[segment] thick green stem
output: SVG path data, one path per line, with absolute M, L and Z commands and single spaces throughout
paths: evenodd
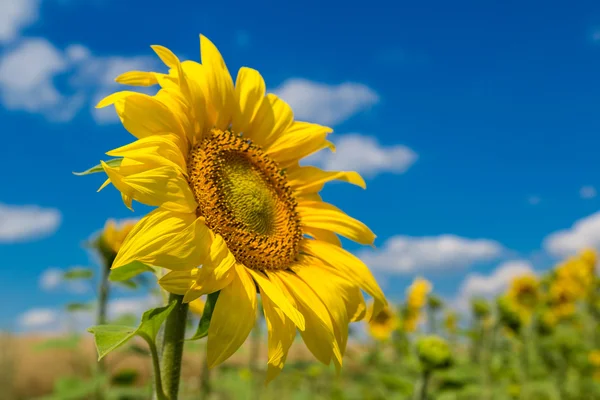
M 428 398 L 428 387 L 430 382 L 431 374 L 431 370 L 427 369 L 425 369 L 422 374 L 421 384 L 420 391 L 419 400 L 427 400 Z
M 183 350 L 187 317 L 188 304 L 183 302 L 183 296 L 180 295 L 170 294 L 169 299 L 169 304 L 174 301 L 178 302 L 167 318 L 164 333 L 162 357 L 161 364 L 162 382 L 167 400 L 175 400 L 178 398 Z

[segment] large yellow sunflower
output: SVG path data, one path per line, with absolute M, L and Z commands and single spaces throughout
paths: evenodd
M 258 289 L 261 295 L 269 336 L 268 381 L 279 373 L 298 328 L 308 348 L 319 361 L 341 367 L 350 322 L 362 319 L 366 309 L 361 289 L 374 298 L 376 315 L 387 302 L 368 268 L 357 258 L 342 248 L 337 234 L 364 245 L 372 244 L 376 237 L 367 226 L 322 200 L 318 193 L 328 181 L 339 180 L 365 187 L 364 180 L 355 172 L 324 171 L 312 166 L 299 166 L 299 160 L 319 150 L 334 147 L 326 138 L 331 129 L 317 124 L 295 121 L 291 108 L 275 94 L 265 94 L 265 83 L 258 71 L 244 66 L 239 70 L 235 84 L 218 49 L 206 37 L 200 36 L 202 63 L 181 61 L 169 49 L 159 46 L 151 47 L 169 68 L 168 74 L 133 71 L 117 77 L 119 83 L 141 86 L 161 85 L 155 96 L 128 91 L 115 93 L 100 101 L 98 108 L 114 104 L 123 125 L 138 140 L 106 153 L 121 160 L 101 163 L 109 180 L 121 193 L 124 203 L 130 208 L 133 200 L 156 207 L 135 226 L 116 258 L 112 268 L 120 268 L 137 261 L 171 270 L 159 282 L 166 291 L 184 296 L 186 303 L 220 289 L 208 335 L 208 364 L 212 367 L 229 358 L 246 339 L 255 322 Z

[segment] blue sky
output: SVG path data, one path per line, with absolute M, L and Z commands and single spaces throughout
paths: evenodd
M 91 108 L 101 96 L 117 89 L 111 79 L 129 69 L 161 69 L 149 46 L 161 43 L 184 58 L 199 59 L 199 32 L 209 37 L 220 49 L 233 75 L 243 65 L 261 70 L 269 88 L 293 105 L 298 118 L 333 125 L 338 154 L 317 154 L 311 161 L 325 167 L 355 168 L 367 176 L 368 191 L 337 184 L 325 189 L 325 198 L 366 223 L 377 233 L 377 252 L 348 246 L 368 262 L 391 298 L 401 298 L 408 283 L 418 274 L 432 279 L 436 291 L 457 305 L 471 294 L 499 292 L 510 276 L 532 269 L 540 272 L 583 246 L 600 247 L 600 219 L 595 188 L 600 188 L 598 155 L 600 137 L 600 3 L 587 1 L 549 6 L 548 2 L 479 2 L 475 1 L 371 2 L 233 3 L 141 1 L 11 0 L 0 2 L 0 113 L 3 143 L 0 150 L 3 184 L 0 193 L 0 254 L 4 271 L 0 286 L 0 301 L 0 327 L 40 329 L 66 301 L 88 299 L 92 293 L 62 285 L 42 284 L 49 270 L 95 264 L 80 243 L 103 226 L 105 219 L 141 216 L 146 209 L 138 204 L 134 215 L 124 207 L 113 187 L 96 194 L 102 176 L 76 177 L 70 173 L 96 164 L 106 151 L 132 140 L 110 112 L 98 113 Z M 120 293 L 134 303 L 142 293 Z

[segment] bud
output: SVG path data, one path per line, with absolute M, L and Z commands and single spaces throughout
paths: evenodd
M 443 369 L 449 367 L 452 362 L 452 355 L 448 343 L 441 337 L 433 335 L 429 335 L 420 338 L 417 343 L 417 354 L 423 366 L 426 370 Z

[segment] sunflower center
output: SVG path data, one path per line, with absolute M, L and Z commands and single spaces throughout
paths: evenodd
M 284 172 L 260 148 L 249 141 L 228 131 L 212 130 L 211 134 L 193 148 L 189 155 L 188 170 L 188 180 L 198 204 L 198 214 L 205 218 L 207 226 L 222 236 L 237 261 L 250 268 L 259 270 L 272 269 L 285 269 L 296 259 L 302 234 L 296 209 L 297 203 L 288 184 Z

